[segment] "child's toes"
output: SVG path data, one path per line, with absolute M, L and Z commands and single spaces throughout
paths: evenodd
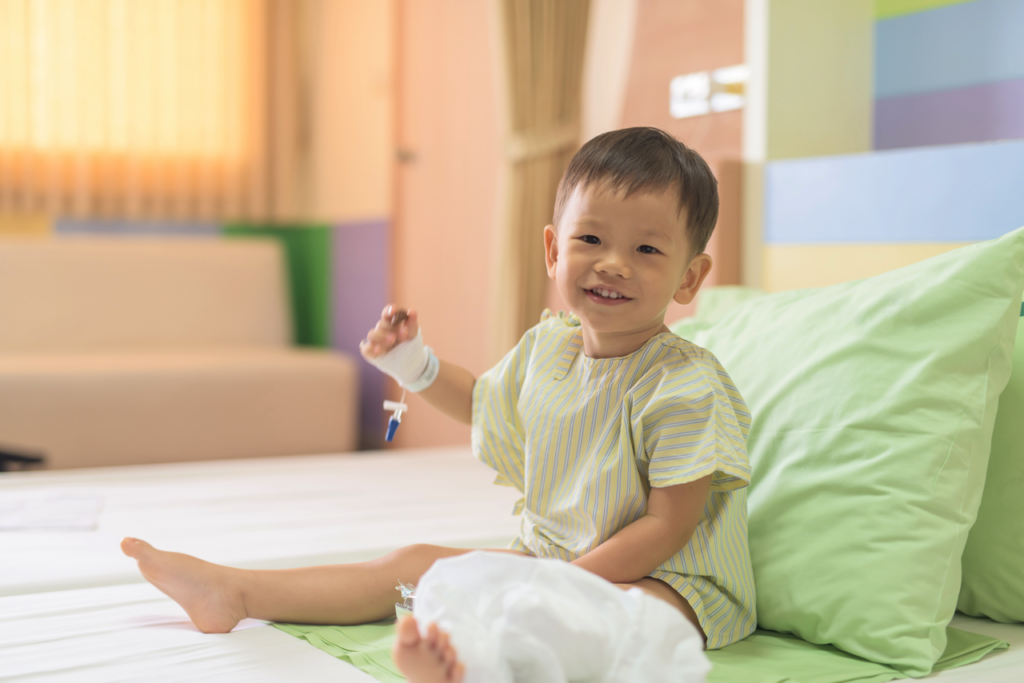
M 419 632 L 417 623 L 414 617 L 410 616 L 404 616 L 399 622 L 396 629 L 398 640 L 401 646 L 412 648 L 419 644 L 421 638 Z
M 449 672 L 453 672 L 454 668 L 457 663 L 457 653 L 453 647 L 447 647 L 442 653 L 442 659 L 446 668 Z
M 434 649 L 441 657 L 450 649 L 449 642 L 449 637 L 447 633 L 439 630 L 437 641 Z
M 428 627 L 425 640 L 428 647 L 432 650 L 436 651 L 439 638 L 441 633 L 436 624 L 431 622 Z

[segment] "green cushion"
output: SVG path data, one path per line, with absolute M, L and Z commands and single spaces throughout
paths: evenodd
M 1012 371 L 1008 385 L 1000 396 L 984 493 L 975 524 L 970 532 L 963 556 L 963 578 L 958 609 L 973 616 L 984 616 L 1000 622 L 1024 621 L 1024 318 L 1020 318 Z
M 399 683 L 406 680 L 393 661 L 391 654 L 395 636 L 395 619 L 391 618 L 378 622 L 352 626 L 330 626 L 274 623 L 275 627 L 295 637 L 305 640 L 312 645 L 341 660 L 349 663 L 384 683 Z M 346 677 L 339 676 L 339 681 Z
M 733 308 L 715 323 L 684 322 L 673 329 L 720 357 L 754 414 L 748 445 L 753 470 L 748 501 L 750 548 L 756 583 L 758 626 L 835 647 L 915 676 L 927 675 L 946 646 L 946 626 L 953 615 L 960 587 L 960 558 L 980 502 L 998 397 L 1007 382 L 1024 280 L 1024 228 L 995 241 L 976 244 L 873 278 L 820 289 L 793 291 L 756 298 Z
M 842 653 L 829 646 L 813 645 L 789 635 L 760 630 L 745 639 L 725 648 L 706 652 L 713 666 L 706 683 L 819 683 L 880 683 L 905 677 L 893 669 Z M 394 683 L 405 680 L 390 657 L 394 639 L 394 618 L 371 624 L 352 626 L 323 626 L 284 624 L 273 625 L 358 668 L 385 683 Z M 948 627 L 946 650 L 936 666 L 936 670 L 959 667 L 978 661 L 986 655 L 1007 649 L 1008 643 L 997 639 Z

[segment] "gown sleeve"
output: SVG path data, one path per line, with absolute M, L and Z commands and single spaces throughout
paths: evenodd
M 750 467 L 745 446 L 750 424 L 750 414 L 742 397 L 725 370 L 711 353 L 693 346 L 695 353 L 688 354 L 687 361 L 665 370 L 652 380 L 638 420 L 634 420 L 634 442 L 642 446 L 642 459 L 646 461 L 648 479 L 652 487 L 666 487 L 689 482 L 712 475 L 712 491 L 723 492 L 747 486 L 750 480 Z
M 494 483 L 513 487 L 524 493 L 525 432 L 518 408 L 518 404 L 532 345 L 532 333 L 527 333 L 515 348 L 510 351 L 498 364 L 478 378 L 474 386 L 472 412 L 472 448 L 475 456 L 498 473 Z

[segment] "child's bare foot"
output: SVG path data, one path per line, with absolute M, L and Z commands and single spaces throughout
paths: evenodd
M 144 541 L 128 537 L 121 542 L 121 548 L 124 554 L 137 560 L 139 569 L 146 580 L 181 605 L 196 626 L 204 633 L 227 633 L 240 621 L 247 616 L 241 592 L 232 583 L 224 568 L 185 554 L 160 551 Z
M 450 643 L 447 634 L 439 630 L 435 624 L 430 624 L 426 638 L 421 637 L 414 617 L 404 617 L 398 624 L 396 630 L 396 638 L 392 654 L 397 666 L 407 677 L 410 683 L 460 683 L 464 676 L 464 667 L 457 659 L 457 653 Z

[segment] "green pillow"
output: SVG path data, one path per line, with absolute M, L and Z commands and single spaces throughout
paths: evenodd
M 824 288 L 772 294 L 741 303 L 712 324 L 685 321 L 674 330 L 719 356 L 754 415 L 747 445 L 753 469 L 748 501 L 750 549 L 756 584 L 759 627 L 793 633 L 815 644 L 827 644 L 917 677 L 928 674 L 946 646 L 946 626 L 954 613 L 960 586 L 960 558 L 982 494 L 998 397 L 1008 379 L 1024 278 L 1024 228 L 995 241 L 972 245 L 869 279 Z
M 698 296 L 696 315 L 679 322 L 679 325 L 684 327 L 691 324 L 696 324 L 703 327 L 716 323 L 730 311 L 737 306 L 751 300 L 765 295 L 764 290 L 745 286 L 728 285 L 709 287 L 701 290 Z
M 963 576 L 958 609 L 973 616 L 984 616 L 1000 622 L 1024 621 L 1024 317 L 1018 323 L 1017 341 L 1013 357 L 1013 370 L 1008 385 L 1000 396 L 984 493 L 975 524 L 970 532 L 962 559 Z

